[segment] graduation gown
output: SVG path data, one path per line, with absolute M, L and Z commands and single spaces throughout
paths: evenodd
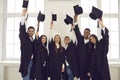
M 107 56 L 109 44 L 109 39 L 108 30 L 109 29 L 105 28 L 105 34 L 102 29 L 101 32 L 103 38 L 98 42 L 97 43 L 95 47 L 93 46 L 95 45 L 91 44 L 90 52 L 91 58 L 90 66 L 91 64 L 90 69 L 91 75 L 93 79 L 94 80 L 111 80 L 110 77 L 109 67 L 108 62 Z
M 49 44 L 49 55 L 50 59 L 49 57 L 50 65 L 50 74 L 51 80 L 61 80 L 62 74 L 61 69 L 62 71 L 62 65 L 64 62 L 64 49 L 65 48 L 61 47 L 57 49 L 56 46 L 52 40 Z
M 76 48 L 76 45 L 71 41 L 68 45 L 68 46 L 65 50 L 65 57 L 67 61 L 69 64 L 69 65 L 74 77 L 77 76 L 77 68 L 76 55 L 76 50 L 75 52 Z M 68 66 L 66 64 L 65 62 L 65 66 Z
M 77 40 L 78 41 L 76 49 L 76 55 L 78 67 L 78 74 L 81 80 L 89 80 L 89 76 L 88 78 L 87 73 L 88 72 L 87 69 L 88 71 L 87 66 L 88 68 L 89 54 L 89 42 L 87 43 L 84 42 L 84 36 L 82 36 L 80 31 L 79 30 L 78 25 L 75 25 L 75 29 L 74 29 Z
M 33 64 L 34 68 L 34 76 L 36 79 L 37 80 L 47 80 L 47 72 L 48 74 L 47 70 L 48 66 L 47 68 L 48 64 L 48 52 L 46 47 L 41 43 L 39 39 L 37 39 L 39 40 L 35 39 L 35 40 L 34 44 L 35 50 L 34 54 L 35 52 L 34 59 L 34 66 Z
M 20 26 L 19 33 L 20 31 L 19 35 L 21 46 L 20 45 L 21 52 L 20 65 L 19 72 L 21 72 L 22 77 L 26 76 L 28 73 L 28 67 L 31 60 L 31 56 L 34 54 L 34 50 L 33 45 L 34 45 L 34 41 L 32 42 L 29 37 L 28 33 L 26 31 L 25 24 L 23 25 L 22 26 L 20 22 Z

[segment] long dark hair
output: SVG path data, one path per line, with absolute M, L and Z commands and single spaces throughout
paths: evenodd
M 42 42 L 42 38 L 45 37 L 46 38 L 46 42 L 44 44 L 45 48 L 47 45 L 47 36 L 45 35 L 41 35 L 39 38 L 40 43 L 43 44 Z
M 94 34 L 92 34 L 89 36 L 95 38 L 96 42 L 97 43 L 98 43 L 98 39 L 96 35 Z

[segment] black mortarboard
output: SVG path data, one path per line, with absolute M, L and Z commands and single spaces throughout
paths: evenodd
M 73 18 L 68 15 L 66 15 L 66 19 L 64 19 L 64 21 L 67 25 L 72 24 L 73 24 Z
M 45 14 L 42 14 L 40 11 L 37 18 L 38 23 L 39 22 L 41 21 L 42 23 L 45 19 Z
M 102 11 L 99 9 L 93 6 L 92 8 L 92 12 L 89 14 L 90 18 L 94 19 L 95 21 L 98 17 L 98 19 L 101 18 L 102 18 L 103 11 Z
M 28 8 L 28 6 L 29 0 L 23 0 L 23 4 L 22 7 L 24 8 Z
M 57 15 L 56 14 L 52 14 L 52 21 L 57 21 Z
M 82 7 L 78 6 L 80 5 L 76 5 L 74 6 L 73 6 L 75 14 L 78 15 L 83 13 L 83 11 Z

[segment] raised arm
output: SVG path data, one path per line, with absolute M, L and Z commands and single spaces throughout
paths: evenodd
M 39 29 L 40 23 L 38 23 L 37 26 L 36 34 L 35 35 L 35 39 L 38 39 L 39 37 Z
M 51 21 L 50 26 L 49 36 L 49 40 L 50 42 L 53 41 L 53 25 L 54 27 L 53 21 Z
M 108 35 L 109 31 L 105 26 L 103 22 L 104 21 L 99 19 L 99 25 L 100 25 L 102 29 L 101 30 L 102 39 L 100 40 L 103 45 L 104 43 L 105 54 L 109 53 L 108 52 L 109 46 L 109 33 Z
M 108 42 L 109 42 L 109 34 L 108 36 L 109 31 L 105 26 L 103 22 L 104 21 L 100 19 L 98 20 L 100 27 L 101 25 L 101 31 L 102 39 L 103 39 Z
M 26 22 L 28 17 L 27 10 L 28 9 L 23 9 L 22 14 L 20 25 L 19 31 L 19 35 L 20 39 L 23 39 L 27 33 L 26 32 Z
M 78 16 L 76 14 L 74 17 L 74 26 L 72 26 L 72 29 L 74 29 L 77 40 L 80 41 L 83 36 L 82 36 L 77 23 L 78 21 Z
M 52 34 L 53 30 L 52 32 L 53 26 L 53 22 L 51 22 L 50 25 L 49 38 L 48 42 L 48 46 L 49 50 L 51 50 L 53 46 L 54 42 L 53 41 L 53 32 Z

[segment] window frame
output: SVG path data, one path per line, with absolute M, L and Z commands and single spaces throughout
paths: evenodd
M 119 59 L 109 59 L 109 62 L 120 62 L 120 27 L 119 27 L 120 25 L 120 7 L 119 3 L 120 5 L 120 0 L 118 0 L 118 13 L 104 13 L 103 18 L 118 18 L 118 29 L 119 29 L 118 32 L 119 39 L 118 42 L 119 40 L 118 44 L 119 48 L 118 47 L 119 51 Z M 82 16 L 80 16 L 79 22 L 81 26 L 81 18 L 85 18 L 89 17 L 89 13 L 83 13 Z M 98 2 L 96 4 L 99 9 L 103 8 L 102 7 L 102 3 L 101 5 L 102 1 L 100 0 L 95 1 Z M 117 32 L 116 30 L 115 32 Z M 81 1 L 80 0 L 80 2 L 81 2 Z M 81 4 L 80 3 L 80 5 L 81 5 Z
M 3 7 L 4 5 L 3 9 L 4 7 L 3 11 L 4 15 L 3 16 L 3 27 L 4 25 L 3 32 L 4 32 L 2 36 L 3 36 L 2 42 L 3 40 L 2 47 L 3 45 L 2 50 L 2 54 L 3 52 L 2 56 L 2 60 L 8 60 L 12 61 L 19 60 L 19 57 L 18 59 L 14 59 L 10 58 L 11 59 L 7 58 L 6 57 L 6 37 L 7 23 L 7 17 L 21 17 L 21 14 L 19 13 L 7 13 L 7 0 L 4 0 L 3 3 L 4 3 Z M 119 59 L 115 60 L 117 59 L 109 59 L 110 62 L 120 62 L 120 26 L 119 28 L 120 24 L 120 0 L 118 0 L 118 14 L 113 13 L 107 14 L 109 13 L 104 13 L 103 17 L 106 18 L 118 18 L 118 24 L 119 22 L 118 27 L 119 31 L 118 29 L 119 41 Z M 97 0 L 97 7 L 101 9 L 101 0 Z M 81 18 L 88 17 L 90 17 L 88 15 L 90 14 L 86 13 L 83 13 L 81 17 Z M 36 17 L 37 15 L 37 13 L 29 13 L 29 16 L 32 17 Z M 79 19 L 80 23 L 81 25 L 81 19 Z M 45 11 L 45 6 L 44 9 Z
M 6 55 L 7 54 L 6 51 L 6 47 L 7 43 L 6 45 L 6 40 L 7 26 L 7 18 L 10 17 L 21 17 L 21 13 L 7 13 L 7 0 L 4 0 L 3 3 L 4 3 L 3 7 L 4 5 L 3 9 L 4 7 L 3 11 L 4 15 L 2 16 L 4 17 L 3 20 L 3 27 L 4 25 L 3 32 L 4 32 L 3 35 L 3 41 L 2 45 L 3 43 L 2 54 L 3 52 L 2 56 L 2 60 L 6 61 L 10 60 L 11 61 L 19 61 L 20 59 L 21 58 L 17 58 L 11 57 L 13 58 L 7 58 Z M 37 12 L 33 13 L 31 13 L 27 12 L 29 13 L 29 17 L 35 17 L 39 14 Z M 44 28 L 43 31 L 44 33 Z M 21 7 L 22 7 L 22 6 L 21 5 Z M 45 7 L 44 6 L 44 8 L 45 8 Z M 41 30 L 40 29 L 40 31 L 41 31 Z

